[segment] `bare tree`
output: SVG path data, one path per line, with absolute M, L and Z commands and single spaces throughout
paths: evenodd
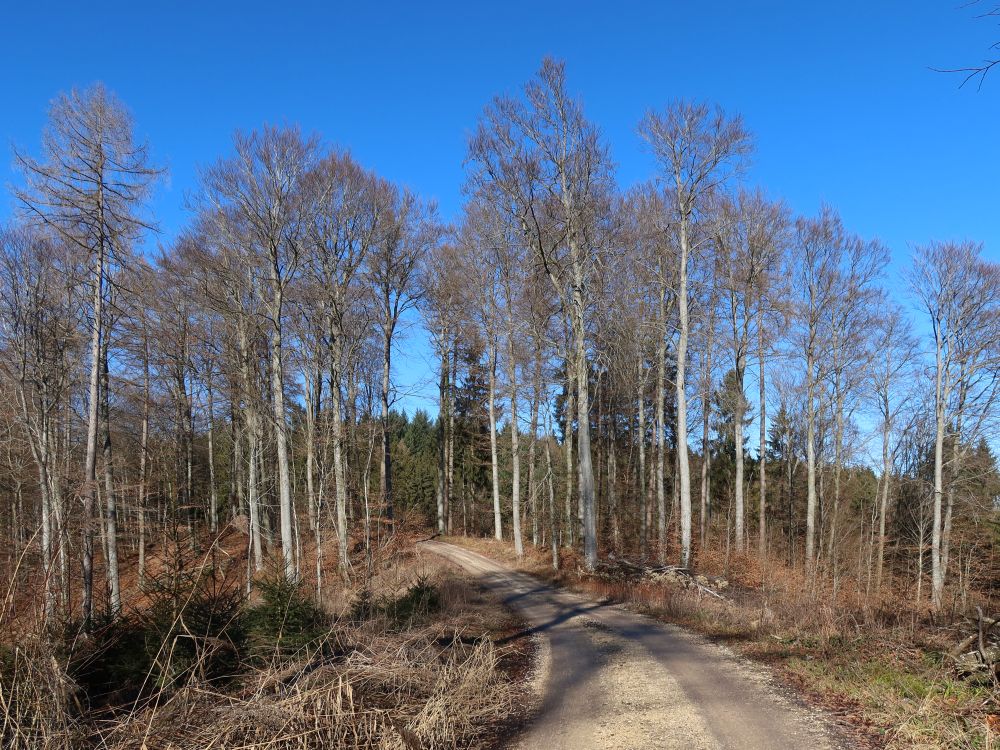
M 392 350 L 402 316 L 417 304 L 419 297 L 419 268 L 425 254 L 440 238 L 441 228 L 437 221 L 435 207 L 422 202 L 409 192 L 383 182 L 378 189 L 377 210 L 380 229 L 369 258 L 368 280 L 373 290 L 376 313 L 376 324 L 380 333 L 382 354 L 381 395 L 382 447 L 380 466 L 381 494 L 386 517 L 391 524 L 394 519 L 391 454 L 389 427 L 390 406 L 393 399 L 391 373 Z
M 639 126 L 639 132 L 649 145 L 663 171 L 663 179 L 670 184 L 672 201 L 670 207 L 671 226 L 678 236 L 677 279 L 678 339 L 677 343 L 675 384 L 677 404 L 676 438 L 677 442 L 680 498 L 681 566 L 689 565 L 691 545 L 691 497 L 688 447 L 687 404 L 685 375 L 690 331 L 688 282 L 691 258 L 699 248 L 694 239 L 693 225 L 701 211 L 705 210 L 707 198 L 741 168 L 752 147 L 751 140 L 739 117 L 728 119 L 720 109 L 712 110 L 706 105 L 678 101 L 661 112 L 649 111 Z
M 578 473 L 580 506 L 583 517 L 585 565 L 592 569 L 597 561 L 597 537 L 590 432 L 589 374 L 587 339 L 588 288 L 598 267 L 602 246 L 599 225 L 606 214 L 611 177 L 607 150 L 601 143 L 597 129 L 584 117 L 582 106 L 567 94 L 564 65 L 547 57 L 535 79 L 526 84 L 523 98 L 499 97 L 486 110 L 469 147 L 472 187 L 493 197 L 495 203 L 511 214 L 536 260 L 542 265 L 561 304 L 572 334 L 572 362 L 567 362 L 575 387 L 578 430 Z
M 45 224 L 85 254 L 89 264 L 92 303 L 90 310 L 90 368 L 87 407 L 87 444 L 84 467 L 84 484 L 79 493 L 83 500 L 82 549 L 83 592 L 82 612 L 85 628 L 90 626 L 93 610 L 93 520 L 98 492 L 96 472 L 102 343 L 104 338 L 105 304 L 111 267 L 151 224 L 141 213 L 152 183 L 160 173 L 149 161 L 147 146 L 134 138 L 132 118 L 117 98 L 99 84 L 83 91 L 73 90 L 56 98 L 50 107 L 48 123 L 42 137 L 42 159 L 37 159 L 15 150 L 15 162 L 25 176 L 26 186 L 14 192 L 28 216 Z
M 1000 364 L 1000 265 L 982 260 L 981 246 L 970 242 L 957 243 L 935 243 L 917 249 L 910 281 L 913 293 L 928 315 L 932 328 L 934 348 L 934 411 L 935 415 L 933 517 L 931 528 L 932 598 L 935 608 L 942 605 L 948 563 L 947 552 L 953 509 L 953 487 L 960 455 L 960 442 L 970 440 L 989 417 L 998 395 Z M 946 440 L 953 447 L 950 462 L 944 456 Z M 945 469 L 950 469 L 949 488 L 945 487 Z

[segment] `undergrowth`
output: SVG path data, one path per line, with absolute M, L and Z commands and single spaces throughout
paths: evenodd
M 140 599 L 118 617 L 97 624 L 84 638 L 77 622 L 19 635 L 17 642 L 0 642 L 0 747 L 11 750 L 240 747 L 248 750 L 346 747 L 380 749 L 479 747 L 510 714 L 514 688 L 502 665 L 506 654 L 492 640 L 510 616 L 442 564 L 414 566 L 413 550 L 396 550 L 378 563 L 363 587 L 336 592 L 344 606 L 330 609 L 318 603 L 308 585 L 291 583 L 274 574 L 259 577 L 249 600 L 239 579 L 208 563 L 165 570 L 148 578 Z

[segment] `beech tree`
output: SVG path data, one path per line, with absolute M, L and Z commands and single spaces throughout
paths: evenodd
M 602 247 L 600 224 L 607 211 L 611 180 L 609 157 L 595 126 L 585 118 L 581 104 L 567 93 L 564 64 L 547 58 L 520 98 L 498 97 L 486 110 L 469 145 L 470 181 L 473 188 L 494 199 L 520 228 L 534 256 L 543 267 L 561 304 L 571 332 L 571 361 L 567 359 L 567 371 L 572 371 L 578 429 L 577 439 L 579 499 L 583 522 L 585 564 L 591 569 L 597 564 L 597 531 L 590 433 L 590 395 L 587 332 L 588 289 L 600 262 Z
M 720 109 L 712 110 L 707 105 L 679 102 L 671 105 L 661 112 L 649 111 L 638 127 L 640 134 L 649 145 L 663 172 L 663 178 L 670 188 L 669 213 L 672 231 L 676 232 L 678 246 L 676 295 L 678 316 L 675 380 L 677 408 L 676 425 L 680 503 L 681 562 L 683 567 L 689 566 L 691 551 L 691 497 L 688 446 L 686 371 L 690 331 L 688 282 L 692 255 L 702 249 L 703 240 L 698 241 L 694 226 L 712 193 L 723 186 L 742 166 L 752 147 L 750 138 L 739 117 L 727 118 Z
M 954 505 L 954 487 L 962 455 L 961 442 L 973 439 L 991 416 L 1000 390 L 1000 380 L 996 375 L 1000 359 L 1000 265 L 982 260 L 982 247 L 972 242 L 957 243 L 935 243 L 917 248 L 910 283 L 914 295 L 928 316 L 933 336 L 934 435 L 933 514 L 931 525 L 932 600 L 936 608 L 942 606 Z M 945 457 L 946 442 L 950 443 L 951 457 Z

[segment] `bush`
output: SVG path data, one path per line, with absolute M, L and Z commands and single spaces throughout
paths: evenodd
M 261 601 L 247 610 L 243 620 L 252 653 L 257 656 L 267 656 L 276 653 L 293 653 L 324 641 L 330 631 L 329 618 L 299 584 L 291 583 L 278 575 L 261 581 L 258 585 Z
M 348 618 L 353 622 L 362 622 L 378 616 L 383 616 L 391 627 L 404 628 L 412 626 L 414 622 L 439 611 L 442 605 L 439 589 L 424 577 L 419 577 L 400 597 L 377 599 L 368 588 L 362 589 L 353 602 L 348 612 Z
M 227 580 L 210 566 L 187 571 L 174 571 L 148 580 L 146 592 L 152 601 L 148 608 L 98 625 L 70 660 L 68 673 L 81 685 L 94 704 L 111 705 L 146 697 L 159 689 L 172 689 L 190 679 L 212 682 L 228 679 L 238 672 L 245 641 L 241 618 L 245 598 L 237 582 Z

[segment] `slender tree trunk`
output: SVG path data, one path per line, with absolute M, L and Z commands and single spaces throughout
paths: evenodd
M 91 367 L 89 381 L 87 420 L 87 442 L 84 471 L 82 538 L 81 566 L 82 570 L 82 613 L 84 629 L 89 629 L 92 623 L 93 611 L 94 518 L 97 496 L 96 459 L 98 423 L 98 411 L 102 340 L 105 262 L 105 243 L 102 235 L 97 251 L 97 265 L 94 276 L 93 304 L 92 308 L 93 320 L 90 345 Z M 99 195 L 99 206 L 103 204 Z
M 685 214 L 680 221 L 680 258 L 678 292 L 679 332 L 678 336 L 676 376 L 677 418 L 676 443 L 680 500 L 680 524 L 681 546 L 680 565 L 686 568 L 690 563 L 691 541 L 691 497 L 689 459 L 688 452 L 687 406 L 685 382 L 685 376 L 689 331 L 687 287 L 688 277 L 688 236 L 687 217 Z
M 208 409 L 207 420 L 207 455 L 209 475 L 209 503 L 210 529 L 213 534 L 217 533 L 219 524 L 218 499 L 216 480 L 214 448 L 214 394 L 212 384 L 211 365 L 209 363 L 207 377 L 207 405 Z
M 934 483 L 933 514 L 931 535 L 932 601 L 934 608 L 939 608 L 943 602 L 944 573 L 941 556 L 942 508 L 944 491 L 943 482 L 944 445 L 946 426 L 946 405 L 949 394 L 946 381 L 945 364 L 943 354 L 943 343 L 938 335 L 936 350 L 935 410 L 936 424 L 934 454 Z
M 648 545 L 648 523 L 649 501 L 648 484 L 646 480 L 646 447 L 645 378 L 641 363 L 640 364 L 640 376 L 637 391 L 638 453 L 638 468 L 637 487 L 639 492 L 640 506 L 640 555 L 645 557 Z
M 386 518 L 391 527 L 394 522 L 394 506 L 392 490 L 392 471 L 391 450 L 389 430 L 389 402 L 390 396 L 392 323 L 388 319 L 384 326 L 382 367 L 381 402 L 382 449 L 380 467 L 380 474 L 382 501 L 385 510 Z M 384 307 L 389 308 L 388 301 Z
M 436 497 L 437 513 L 437 530 L 439 534 L 445 534 L 447 525 L 446 520 L 447 469 L 449 393 L 450 357 L 446 342 L 448 333 L 445 329 L 439 332 L 440 338 L 439 413 L 438 422 L 438 439 L 437 443 L 438 455 Z
M 745 373 L 746 363 L 744 355 L 740 355 L 737 360 L 735 371 L 736 381 L 736 404 L 734 405 L 733 424 L 735 459 L 734 482 L 736 551 L 742 552 L 745 548 L 745 530 L 744 526 L 745 514 L 744 483 L 744 454 L 743 437 Z
M 573 484 L 573 421 L 576 408 L 576 386 L 568 354 L 565 363 L 567 372 L 566 387 L 567 396 L 564 417 L 565 422 L 564 443 L 566 470 L 565 503 L 565 531 L 564 546 L 571 547 L 575 546 L 575 527 L 572 511 Z
M 101 371 L 102 379 L 100 420 L 103 432 L 103 461 L 106 501 L 105 531 L 107 542 L 106 575 L 108 584 L 110 612 L 114 618 L 121 613 L 121 597 L 117 542 L 117 509 L 114 485 L 112 446 L 110 427 L 110 384 L 108 360 L 108 342 L 105 336 L 101 348 Z
M 283 571 L 285 579 L 290 582 L 298 581 L 298 572 L 295 554 L 295 535 L 293 525 L 293 515 L 290 472 L 287 439 L 287 428 L 284 401 L 284 392 L 281 325 L 280 321 L 281 309 L 281 294 L 277 293 L 272 312 L 274 319 L 271 344 L 271 385 L 273 414 L 275 429 L 275 445 L 278 473 L 280 531 L 283 557 Z
M 814 365 L 813 358 L 813 352 L 811 346 L 807 349 L 806 366 L 806 408 L 807 424 L 806 447 L 807 469 L 807 496 L 806 541 L 805 550 L 806 566 L 811 569 L 814 561 L 814 556 L 816 529 L 816 509 L 817 504 L 816 485 L 815 427 L 816 415 Z
M 589 373 L 586 348 L 586 333 L 584 316 L 583 275 L 578 262 L 574 270 L 574 280 L 572 304 L 576 362 L 578 441 L 578 456 L 580 504 L 583 510 L 584 561 L 586 569 L 593 570 L 596 566 L 598 557 L 594 477 L 591 452 L 590 434 Z M 578 252 L 573 252 L 574 256 L 578 256 Z
M 766 468 L 767 462 L 766 447 L 767 443 L 766 434 L 766 399 L 764 318 L 763 314 L 764 304 L 762 300 L 758 319 L 759 411 L 759 499 L 758 550 L 762 559 L 766 556 L 767 548 L 767 493 Z
M 488 401 L 488 413 L 490 425 L 490 436 L 491 458 L 493 507 L 494 515 L 494 535 L 497 540 L 502 540 L 502 526 L 497 438 L 496 411 L 495 403 L 496 395 L 497 345 L 495 339 L 491 334 L 490 339 Z
M 666 562 L 667 536 L 667 517 L 665 487 L 665 461 L 666 447 L 665 424 L 666 359 L 667 337 L 666 296 L 665 289 L 660 289 L 659 319 L 660 327 L 657 344 L 657 380 L 654 425 L 656 433 L 657 460 L 655 481 L 658 518 L 658 553 L 661 564 Z
M 530 406 L 530 440 L 528 454 L 528 491 L 530 499 L 530 505 L 532 536 L 532 544 L 537 547 L 540 543 L 540 534 L 537 471 L 536 460 L 538 423 L 539 419 L 539 405 L 541 398 L 541 372 L 542 364 L 540 352 L 536 352 L 534 360 L 534 367 L 532 389 L 532 398 Z
M 554 480 L 551 450 L 552 430 L 548 419 L 546 428 L 545 451 L 547 474 L 550 540 L 552 559 L 553 570 L 559 570 L 559 546 L 556 525 L 556 514 Z
M 512 306 L 512 300 L 508 299 L 507 362 L 508 377 L 510 388 L 511 467 L 512 471 L 512 521 L 515 552 L 518 557 L 523 556 L 523 542 L 521 524 L 521 508 L 520 485 L 521 478 L 520 463 L 520 450 L 518 416 L 518 394 L 517 371 L 515 355 L 515 340 L 516 332 Z

